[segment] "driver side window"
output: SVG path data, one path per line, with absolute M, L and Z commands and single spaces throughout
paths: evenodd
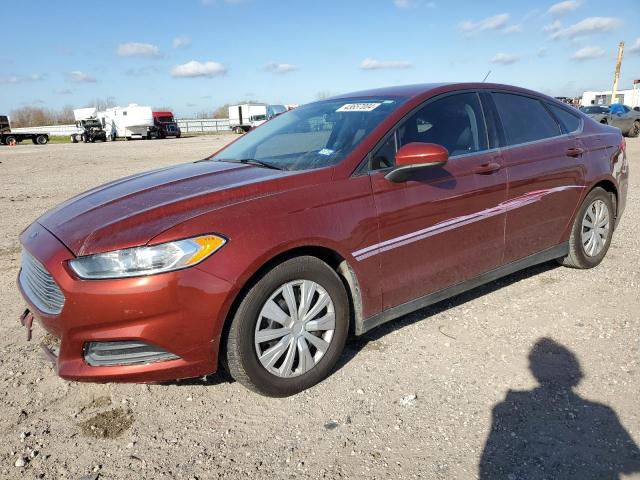
M 398 130 L 399 147 L 413 142 L 432 143 L 444 146 L 448 151 L 450 157 L 487 150 L 487 135 L 481 106 L 478 94 L 470 92 L 450 95 L 430 103 L 410 117 Z
M 395 163 L 395 153 L 401 146 L 415 142 L 440 144 L 448 150 L 450 157 L 483 151 L 488 148 L 487 134 L 481 104 L 477 93 L 468 92 L 450 95 L 429 103 L 412 115 L 402 124 L 395 131 L 374 153 L 371 158 L 371 170 L 378 170 L 393 167 Z

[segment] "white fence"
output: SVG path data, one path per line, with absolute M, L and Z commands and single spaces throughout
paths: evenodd
M 229 119 L 179 119 L 177 122 L 183 134 L 194 133 L 210 133 L 230 131 Z M 12 131 L 18 133 L 23 132 L 46 133 L 52 136 L 69 136 L 74 133 L 82 133 L 75 125 L 53 125 L 51 126 L 29 127 L 12 129 Z
M 227 119 L 180 119 L 176 121 L 181 130 L 182 134 L 189 133 L 211 133 L 223 131 L 230 131 L 229 120 Z

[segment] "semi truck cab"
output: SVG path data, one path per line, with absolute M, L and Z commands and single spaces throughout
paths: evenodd
M 173 136 L 177 138 L 181 138 L 181 131 L 176 121 L 175 120 L 172 112 L 163 111 L 165 112 L 153 112 L 154 125 L 157 138 L 165 138 L 169 136 Z

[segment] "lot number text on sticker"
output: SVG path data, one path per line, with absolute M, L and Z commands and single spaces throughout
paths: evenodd
M 351 104 L 346 104 L 337 109 L 336 112 L 368 112 L 373 110 L 382 104 L 380 103 L 349 103 Z

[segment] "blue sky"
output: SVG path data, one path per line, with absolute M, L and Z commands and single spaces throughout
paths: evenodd
M 0 52 L 0 111 L 5 112 L 27 104 L 57 109 L 65 105 L 83 106 L 95 98 L 114 97 L 119 104 L 135 103 L 170 107 L 181 117 L 247 98 L 273 103 L 303 103 L 315 100 L 322 93 L 334 94 L 380 86 L 441 81 L 477 81 L 491 69 L 490 81 L 520 85 L 554 95 L 579 95 L 583 90 L 611 88 L 618 41 L 625 40 L 626 47 L 621 76 L 621 88 L 629 88 L 632 80 L 640 77 L 640 0 L 619 0 L 614 4 L 595 0 L 540 1 L 348 0 L 147 0 L 98 2 L 93 10 L 91 3 L 68 0 L 64 2 L 22 0 L 19 14 L 10 22 L 3 21 L 4 48 Z

